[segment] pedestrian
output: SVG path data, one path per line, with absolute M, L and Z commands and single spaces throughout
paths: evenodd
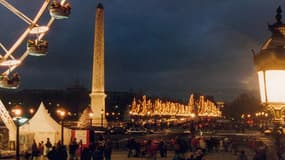
M 38 145 L 38 155 L 40 158 L 41 160 L 44 152 L 44 143 L 42 140 Z
M 146 159 L 149 160 L 156 160 L 156 152 L 154 146 L 153 148 L 152 140 L 148 140 L 145 147 L 146 149 Z
M 56 148 L 54 145 L 49 152 L 47 154 L 47 158 L 50 160 L 56 160 L 57 154 Z
M 84 147 L 80 156 L 80 159 L 83 160 L 91 160 L 92 155 L 90 149 L 86 147 Z
M 112 142 L 110 138 L 107 138 L 105 143 L 104 150 L 104 154 L 105 160 L 111 160 L 112 148 Z
M 179 137 L 177 137 L 175 138 L 174 151 L 174 156 L 173 160 L 185 160 L 185 153 L 186 153 L 188 149 L 187 142 L 183 139 Z
M 77 150 L 79 145 L 78 144 L 76 140 L 76 138 L 75 138 L 70 142 L 69 146 L 69 150 L 70 160 L 77 160 L 76 151 Z
M 167 146 L 164 140 L 161 139 L 160 144 L 159 142 L 158 148 L 160 153 L 160 157 L 162 158 L 167 156 Z
M 47 140 L 45 144 L 45 150 L 44 155 L 47 155 L 50 150 L 52 149 L 52 145 L 49 138 L 47 138 Z
M 37 160 L 38 154 L 39 156 L 39 151 L 35 140 L 33 140 L 32 149 L 31 160 Z
M 246 155 L 244 150 L 241 150 L 240 153 L 240 155 L 239 155 L 237 160 L 248 160 L 248 159 Z
M 100 144 L 97 143 L 95 146 L 94 150 L 93 151 L 92 156 L 93 160 L 103 160 L 104 159 L 103 152 L 104 151 L 101 147 Z
M 134 138 L 130 138 L 127 143 L 127 146 L 126 146 L 128 149 L 128 157 L 130 157 L 134 155 L 134 152 L 133 154 L 135 147 L 135 143 L 136 143 Z
M 59 160 L 67 160 L 67 156 L 68 158 L 66 148 L 63 144 L 61 147 L 60 146 L 57 152 L 57 157 L 55 157 Z
M 26 160 L 30 160 L 30 158 L 31 154 L 26 150 L 24 156 Z

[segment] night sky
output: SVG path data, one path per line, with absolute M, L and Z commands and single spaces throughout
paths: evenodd
M 280 5 L 285 6 L 285 2 L 280 0 L 171 0 L 106 0 L 102 2 L 105 9 L 105 82 L 106 90 L 117 91 L 142 91 L 150 95 L 165 97 L 185 99 L 193 92 L 214 96 L 215 100 L 231 100 L 239 94 L 244 92 L 257 93 L 257 78 L 250 49 L 258 51 L 262 44 L 270 35 L 266 23 L 275 23 L 276 8 Z M 98 1 L 93 0 L 70 0 L 72 7 L 71 17 L 67 20 L 57 20 L 45 38 L 49 41 L 49 54 L 45 57 L 35 57 L 29 56 L 20 67 L 16 69 L 22 79 L 20 89 L 30 88 L 35 89 L 47 88 L 56 89 L 62 89 L 72 86 L 77 80 L 84 86 L 90 88 L 91 82 L 94 28 L 95 11 Z M 28 25 L 5 8 L 0 4 L 0 42 L 9 48 Z M 35 15 L 43 0 L 7 0 L 31 18 Z M 18 57 L 24 52 L 26 44 L 24 43 L 13 56 Z M 47 11 L 40 24 L 46 24 L 50 15 Z M 5 53 L 2 49 L 0 53 Z

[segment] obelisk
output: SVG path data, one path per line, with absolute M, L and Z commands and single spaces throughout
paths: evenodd
M 93 64 L 92 85 L 92 90 L 90 95 L 91 101 L 91 108 L 93 113 L 92 124 L 94 126 L 106 126 L 105 109 L 105 98 L 106 98 L 104 82 L 104 11 L 103 4 L 99 3 L 96 9 L 95 28 L 94 39 L 93 60 Z

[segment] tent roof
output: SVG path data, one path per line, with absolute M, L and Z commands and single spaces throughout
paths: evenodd
M 59 124 L 51 117 L 43 103 L 42 101 L 37 111 L 34 115 L 27 123 L 20 127 L 21 132 L 56 132 L 60 131 L 61 127 L 61 125 Z

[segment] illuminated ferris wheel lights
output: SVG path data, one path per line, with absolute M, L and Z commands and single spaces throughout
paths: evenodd
M 0 47 L 6 52 L 5 56 L 0 54 L 0 66 L 5 66 L 9 68 L 1 74 L 0 75 L 0 88 L 15 89 L 19 87 L 19 77 L 13 75 L 13 77 L 9 77 L 10 73 L 19 66 L 20 63 L 26 59 L 29 55 L 34 56 L 45 56 L 48 52 L 48 43 L 46 40 L 42 40 L 52 24 L 54 23 L 55 19 L 64 19 L 69 18 L 71 7 L 69 3 L 64 0 L 53 0 L 45 0 L 34 18 L 35 19 L 31 19 L 19 10 L 5 0 L 0 0 L 0 4 L 1 4 L 29 25 L 25 31 L 21 35 L 13 45 L 8 49 L 0 42 Z M 33 34 L 37 35 L 37 39 L 33 40 L 28 40 L 27 45 L 26 51 L 20 57 L 16 59 L 13 54 L 16 50 L 26 39 L 29 34 Z M 48 8 L 51 16 L 51 17 L 46 26 L 42 26 L 38 25 L 40 19 Z
M 47 26 L 35 26 L 37 27 L 33 27 L 30 32 L 30 34 L 39 34 L 47 32 L 49 29 L 49 27 Z
M 1 62 L 0 60 L 0 66 L 13 66 L 18 65 L 22 62 L 21 61 L 16 59 L 12 59 L 10 60 L 6 60 Z

